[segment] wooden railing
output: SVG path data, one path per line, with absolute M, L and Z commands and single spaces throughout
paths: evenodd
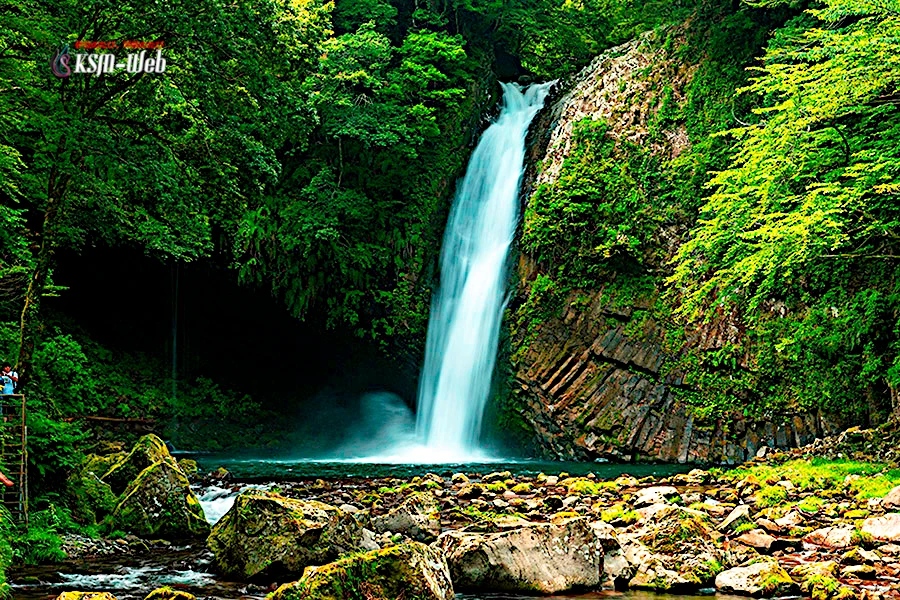
M 0 484 L 0 496 L 3 505 L 16 521 L 28 523 L 27 462 L 27 428 L 25 418 L 25 397 L 20 393 L 10 395 L 0 395 L 0 469 L 13 483 L 12 487 Z

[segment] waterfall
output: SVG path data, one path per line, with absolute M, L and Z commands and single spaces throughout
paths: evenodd
M 441 257 L 440 286 L 433 298 L 427 335 L 426 356 L 418 394 L 417 433 L 433 455 L 451 459 L 470 457 L 477 453 L 483 413 L 488 399 L 497 353 L 499 330 L 507 298 L 506 290 L 508 251 L 514 237 L 518 218 L 519 188 L 524 167 L 525 139 L 530 123 L 543 104 L 553 82 L 533 85 L 524 90 L 512 83 L 503 83 L 503 105 L 498 117 L 483 134 L 469 162 L 465 176 L 458 187 L 445 232 Z

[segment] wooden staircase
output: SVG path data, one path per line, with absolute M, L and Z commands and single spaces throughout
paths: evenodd
M 21 393 L 12 395 L 0 395 L 0 470 L 15 484 L 10 487 L 0 484 L 0 500 L 13 519 L 28 524 L 27 464 L 27 429 L 25 419 L 25 397 Z

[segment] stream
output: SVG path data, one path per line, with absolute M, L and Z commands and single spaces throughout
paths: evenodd
M 212 554 L 199 544 L 176 546 L 142 555 L 77 560 L 48 565 L 29 566 L 12 569 L 8 574 L 14 598 L 24 600 L 48 600 L 67 590 L 111 592 L 119 600 L 141 600 L 152 590 L 165 585 L 192 593 L 200 599 L 263 599 L 270 590 L 271 586 L 229 581 L 216 574 L 212 564 Z M 353 478 L 384 477 L 409 477 L 430 472 L 446 477 L 456 472 L 483 473 L 499 470 L 508 470 L 516 474 L 558 473 L 563 472 L 580 475 L 591 472 L 602 478 L 610 478 L 625 473 L 638 477 L 652 475 L 660 477 L 690 470 L 687 465 L 542 462 L 532 461 L 493 463 L 424 465 L 368 464 L 354 462 L 277 460 L 248 457 L 236 458 L 213 454 L 190 455 L 199 462 L 202 471 L 208 472 L 219 466 L 227 468 L 235 479 L 228 484 L 194 487 L 208 520 L 214 523 L 231 508 L 237 494 L 246 489 L 266 489 L 284 482 L 315 478 L 345 480 L 351 487 Z M 633 591 L 624 592 L 606 591 L 582 595 L 554 596 L 559 599 L 620 598 L 624 600 L 649 600 L 653 599 L 688 600 L 701 598 L 736 599 L 732 596 L 714 595 L 711 589 L 708 595 L 662 595 Z M 460 600 L 531 600 L 531 596 L 500 594 L 457 595 Z

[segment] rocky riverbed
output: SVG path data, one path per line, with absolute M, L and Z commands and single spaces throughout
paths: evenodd
M 139 586 L 168 581 L 173 585 L 161 591 L 128 589 L 117 598 L 270 597 L 275 600 L 359 598 L 368 600 L 404 598 L 448 599 L 462 593 L 474 598 L 499 593 L 512 597 L 634 590 L 673 593 L 714 592 L 758 597 L 865 598 L 900 598 L 900 470 L 884 462 L 871 462 L 857 449 L 871 433 L 852 431 L 841 438 L 788 453 L 766 454 L 734 470 L 700 469 L 666 477 L 620 476 L 614 479 L 556 473 L 516 475 L 502 469 L 488 473 L 460 472 L 448 477 L 430 473 L 408 478 L 303 479 L 251 486 L 234 480 L 223 469 L 199 478 L 189 462 L 176 463 L 156 440 L 144 440 L 115 460 L 93 457 L 89 462 L 106 470 L 97 481 L 122 489 L 110 518 L 134 526 L 127 538 L 111 541 L 70 538 L 65 545 L 70 558 L 84 564 L 97 560 L 137 561 L 151 572 L 168 556 L 181 552 L 186 557 L 167 566 L 168 580 L 148 577 Z M 49 597 L 38 573 L 14 572 L 11 577 L 16 597 Z M 79 591 L 112 592 L 122 588 L 103 589 L 103 579 L 68 579 Z M 188 580 L 192 572 L 227 583 L 211 593 L 209 582 Z M 201 526 L 194 520 L 204 507 L 217 510 Z M 127 465 L 138 466 L 125 480 Z

